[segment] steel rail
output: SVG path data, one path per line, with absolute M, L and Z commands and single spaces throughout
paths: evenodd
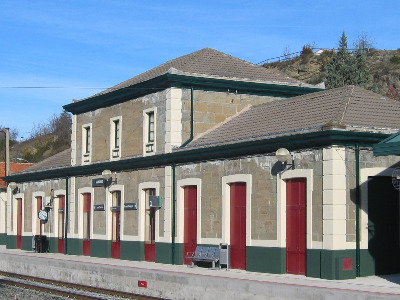
M 5 272 L 0 271 L 0 275 L 9 278 L 13 278 L 55 286 L 55 287 L 44 286 L 27 283 L 20 282 L 9 279 L 0 278 L 0 283 L 3 283 L 7 285 L 12 285 L 58 295 L 68 297 L 72 297 L 76 299 L 104 299 L 104 295 L 124 298 L 131 299 L 143 300 L 156 299 L 166 299 L 162 298 L 137 294 L 101 288 L 88 286 L 84 285 L 58 281 L 51 280 L 24 275 L 17 274 Z M 83 295 L 81 292 L 83 291 L 99 294 L 103 296 L 97 296 Z M 62 288 L 75 289 L 76 292 L 72 291 L 62 290 Z

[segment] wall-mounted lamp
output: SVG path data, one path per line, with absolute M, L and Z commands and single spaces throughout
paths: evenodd
M 50 194 L 50 199 L 48 203 L 45 206 L 45 210 L 49 211 L 49 210 L 53 208 L 53 202 L 55 198 L 59 198 L 58 196 L 54 196 L 54 191 L 52 188 Z
M 282 171 L 282 173 L 286 171 L 286 170 L 293 169 L 295 168 L 293 156 L 291 154 L 286 148 L 280 148 L 276 151 L 275 155 L 276 159 L 284 164 L 284 168 Z
M 19 193 L 20 190 L 19 189 L 17 185 L 18 184 L 14 182 L 10 182 L 8 185 L 8 186 L 11 190 L 13 194 Z
M 110 172 L 112 171 L 107 169 L 102 172 L 102 176 L 106 177 L 110 176 L 109 178 L 105 180 L 105 187 L 109 187 L 113 184 L 116 184 L 117 182 L 116 173 L 112 174 L 114 173 Z M 113 177 L 114 174 L 114 179 Z

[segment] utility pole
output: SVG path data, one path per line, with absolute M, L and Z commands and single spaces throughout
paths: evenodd
M 5 163 L 5 176 L 7 176 L 9 175 L 10 167 L 10 162 L 9 145 L 9 128 L 5 128 L 2 130 L 0 130 L 1 133 L 2 131 L 5 135 L 5 157 L 4 155 Z

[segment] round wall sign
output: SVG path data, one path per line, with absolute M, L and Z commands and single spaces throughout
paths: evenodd
M 40 210 L 38 213 L 38 218 L 42 221 L 47 222 L 48 218 L 48 212 L 45 210 Z

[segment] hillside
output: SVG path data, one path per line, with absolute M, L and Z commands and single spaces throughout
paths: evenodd
M 12 162 L 18 162 L 17 158 L 21 158 L 24 160 L 35 163 L 60 152 L 70 147 L 71 129 L 71 117 L 68 113 L 64 112 L 58 116 L 54 116 L 48 123 L 32 129 L 32 133 L 30 138 L 19 142 L 13 139 L 10 143 L 11 150 L 10 157 Z M 396 50 L 380 50 L 370 49 L 367 53 L 367 61 L 370 72 L 369 80 L 367 88 L 377 93 L 391 97 L 400 100 L 400 57 L 400 49 Z M 282 60 L 262 65 L 267 68 L 274 68 L 284 72 L 289 76 L 311 84 L 318 84 L 323 83 L 324 77 L 324 69 L 325 65 L 329 60 L 333 52 L 331 51 L 319 51 L 315 53 L 309 51 L 306 53 L 302 53 L 296 57 Z M 0 142 L 0 161 L 4 161 L 4 138 Z
M 26 162 L 36 163 L 56 154 L 71 147 L 71 117 L 69 113 L 64 112 L 59 115 L 54 115 L 47 124 L 41 124 L 34 127 L 31 132 L 31 136 L 27 139 L 21 141 L 17 141 L 17 132 L 11 128 L 10 149 L 10 161 L 15 162 L 28 161 Z M 4 161 L 4 149 L 5 145 L 4 138 L 0 140 L 0 161 Z
M 369 49 L 367 52 L 367 63 L 369 68 L 370 74 L 367 88 L 377 93 L 384 95 L 388 94 L 388 90 L 394 86 L 396 89 L 400 89 L 400 49 L 394 50 L 383 50 Z M 279 61 L 263 64 L 264 67 L 277 69 L 285 73 L 289 76 L 306 82 L 312 84 L 318 84 L 323 82 L 325 74 L 324 73 L 324 69 L 326 64 L 334 52 L 327 50 L 314 53 L 302 53 L 298 56 L 291 59 L 282 59 Z M 395 93 L 392 93 L 394 98 L 400 99 L 399 95 Z

